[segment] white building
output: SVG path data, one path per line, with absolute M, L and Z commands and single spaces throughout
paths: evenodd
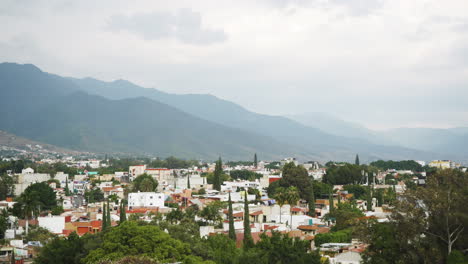
M 91 168 L 95 169 L 100 167 L 100 160 L 96 160 L 95 159 L 91 160 L 88 160 L 76 161 L 75 164 L 77 167 L 85 167 L 89 166 Z
M 17 180 L 17 184 L 15 184 L 15 195 L 18 196 L 30 185 L 33 183 L 37 183 L 47 181 L 51 178 L 49 174 L 39 173 L 34 173 L 34 170 L 30 168 L 26 168 L 28 169 L 23 169 L 21 174 L 16 174 Z
M 362 263 L 362 259 L 359 253 L 350 251 L 342 253 L 336 255 L 334 259 L 330 259 L 332 264 L 358 264 Z
M 62 234 L 64 229 L 65 229 L 65 216 L 50 216 L 50 215 L 46 217 L 38 217 L 38 222 L 39 226 L 47 229 L 51 232 L 55 234 Z
M 246 188 L 261 189 L 260 183 L 261 182 L 257 180 L 255 181 L 234 181 L 224 182 L 220 189 L 223 191 L 236 191 L 238 187 L 239 188 Z
M 128 196 L 128 206 L 133 208 L 138 207 L 164 207 L 165 196 L 163 193 L 149 192 L 140 192 L 136 193 L 130 193 Z
M 131 178 L 133 179 L 140 175 L 144 174 L 146 169 L 146 165 L 137 165 L 133 166 L 130 166 L 129 169 L 129 173 Z
M 202 177 L 198 174 L 194 174 L 194 175 L 178 177 L 174 179 L 177 185 L 172 187 L 176 187 L 179 189 L 187 189 L 187 185 L 188 181 L 187 182 L 187 177 L 190 177 L 190 187 L 195 189 L 206 188 L 207 186 L 207 182 L 206 177 Z M 169 185 L 174 185 L 173 183 L 169 183 Z
M 152 176 L 154 179 L 158 181 L 158 188 L 161 187 L 165 185 L 169 185 L 174 183 L 174 177 L 173 170 L 165 168 L 147 168 L 144 170 L 144 174 L 145 173 Z

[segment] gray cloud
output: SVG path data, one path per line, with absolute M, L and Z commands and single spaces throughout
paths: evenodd
M 200 13 L 187 9 L 180 9 L 175 14 L 164 12 L 141 13 L 130 16 L 120 15 L 112 16 L 108 26 L 112 31 L 119 31 L 123 30 L 140 36 L 147 40 L 151 40 L 167 38 L 173 38 L 185 43 L 197 45 L 202 45 L 211 44 L 219 42 L 224 42 L 227 38 L 226 33 L 222 30 L 209 29 L 202 27 L 202 19 Z
M 363 16 L 368 15 L 379 9 L 384 6 L 382 5 L 385 3 L 381 0 L 330 0 L 329 3 L 334 4 L 345 7 L 349 12 L 350 15 L 359 16 Z
M 105 80 L 126 79 L 144 86 L 174 93 L 209 93 L 240 104 L 253 111 L 269 114 L 292 114 L 304 112 L 326 112 L 373 127 L 411 126 L 411 124 L 468 125 L 468 104 L 464 101 L 468 94 L 468 18 L 465 11 L 468 7 L 467 0 L 440 1 L 434 0 L 284 0 L 238 1 L 213 0 L 199 1 L 184 0 L 176 1 L 148 0 L 135 1 L 115 0 L 0 0 L 0 25 L 7 25 L 0 29 L 0 61 L 6 61 L 35 64 L 45 71 L 67 76 L 82 77 L 90 76 Z

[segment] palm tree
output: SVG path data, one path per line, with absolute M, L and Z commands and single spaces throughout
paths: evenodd
M 37 216 L 39 212 L 40 203 L 38 197 L 35 192 L 29 193 L 31 192 L 24 192 L 21 197 L 20 196 L 19 202 L 21 205 L 21 210 L 23 213 L 25 217 L 26 221 L 26 235 L 28 234 L 29 228 L 29 219 L 34 216 Z
M 298 189 L 296 187 L 292 186 L 286 189 L 286 197 L 287 201 L 290 206 L 290 211 L 291 219 L 290 226 L 292 229 L 292 210 L 293 206 L 297 205 L 297 201 L 298 202 L 300 198 Z
M 287 202 L 286 189 L 283 187 L 278 187 L 275 192 L 274 198 L 279 206 L 280 206 L 280 224 L 281 222 L 281 210 L 283 205 Z

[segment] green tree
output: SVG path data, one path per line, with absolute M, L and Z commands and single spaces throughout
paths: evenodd
M 290 237 L 286 234 L 282 234 L 278 232 L 272 232 L 271 237 L 264 234 L 261 235 L 261 239 L 249 253 L 253 255 L 250 260 L 241 260 L 238 263 L 276 263 L 280 264 L 295 263 L 304 263 L 317 264 L 321 263 L 319 254 L 315 252 L 310 252 L 310 244 L 308 241 Z
M 4 239 L 4 236 L 6 231 L 8 227 L 8 211 L 5 209 L 4 209 L 0 211 L 0 240 Z
M 426 220 L 429 227 L 424 233 L 436 239 L 445 246 L 446 252 L 449 256 L 454 248 L 463 250 L 467 249 L 462 247 L 458 243 L 465 229 L 468 229 L 468 212 L 465 207 L 468 203 L 468 175 L 457 170 L 448 170 L 442 170 L 427 179 L 427 184 L 426 188 L 419 188 L 413 192 L 409 191 L 407 196 L 412 196 L 418 199 L 424 204 L 424 208 L 427 216 Z
M 44 246 L 40 251 L 38 255 L 34 260 L 34 264 L 62 263 L 78 264 L 82 262 L 80 262 L 79 254 L 84 251 L 82 242 L 78 236 L 74 231 L 73 233 L 68 236 L 68 238 L 55 238 Z
M 359 184 L 362 180 L 362 167 L 357 165 L 351 164 L 346 163 L 346 164 L 339 166 L 335 165 L 331 165 L 327 170 L 322 180 L 324 182 L 333 185 Z
M 41 242 L 42 245 L 44 245 L 57 236 L 49 231 L 48 229 L 37 226 L 32 226 L 26 238 L 27 241 L 37 241 Z
M 234 224 L 233 211 L 231 197 L 231 195 L 229 191 L 228 198 L 228 211 L 229 229 L 229 238 L 230 238 L 235 241 L 236 240 L 236 236 Z
M 71 194 L 70 190 L 68 186 L 68 177 L 66 177 L 65 193 L 65 196 L 70 196 Z
M 245 191 L 244 208 L 244 230 L 243 247 L 247 249 L 252 247 L 253 245 L 253 239 L 251 233 L 250 222 L 249 205 L 248 200 L 248 196 L 247 191 Z
M 222 166 L 222 161 L 220 156 L 218 160 L 216 163 L 214 173 L 213 185 L 213 189 L 220 191 L 222 182 L 221 175 L 223 171 Z
M 152 176 L 145 173 L 143 174 L 138 176 L 133 180 L 132 185 L 132 191 L 135 192 L 141 191 L 142 192 L 151 192 L 157 189 L 158 183 Z
M 213 201 L 205 206 L 199 213 L 199 216 L 205 219 L 205 221 L 214 225 L 218 225 L 220 224 L 222 220 L 222 215 L 221 217 L 220 211 L 224 206 L 225 205 L 221 202 L 217 201 Z
M 110 229 L 108 228 L 112 227 L 112 223 L 111 219 L 110 210 L 109 200 L 107 200 L 107 204 L 106 209 L 107 209 L 106 216 L 107 228 Z
M 51 214 L 54 215 L 60 215 L 64 212 L 64 208 L 61 206 L 57 206 L 53 208 L 52 209 Z
M 187 189 L 191 189 L 190 182 L 190 177 L 191 176 L 187 175 Z
M 350 229 L 346 229 L 344 230 L 340 230 L 336 232 L 332 232 L 319 234 L 316 235 L 314 241 L 316 246 L 319 246 L 325 243 L 347 243 L 351 242 L 352 236 L 352 230 Z
M 100 188 L 95 187 L 95 188 L 85 192 L 85 197 L 89 203 L 101 202 L 104 201 L 104 194 Z
M 8 197 L 12 197 L 14 194 L 14 183 L 13 178 L 9 176 L 5 173 L 1 173 L 3 174 L 0 174 L 0 200 L 4 200 Z
M 218 235 L 209 236 L 204 244 L 207 249 L 207 258 L 214 261 L 216 263 L 222 263 L 230 264 L 239 263 L 237 262 L 240 252 L 240 250 L 236 248 L 235 240 L 230 239 L 228 236 L 221 234 L 216 234 Z
M 257 154 L 255 152 L 254 157 L 254 167 L 257 168 L 258 166 Z
M 331 212 L 330 212 L 328 216 L 336 219 L 336 223 L 334 227 L 333 226 L 333 230 L 341 230 L 349 228 L 357 224 L 357 219 L 364 216 L 364 214 L 358 209 L 352 206 L 352 204 L 347 202 L 345 202 L 338 204 L 338 206 Z
M 122 201 L 120 205 L 120 219 L 119 224 L 121 224 L 127 220 L 126 213 L 125 205 L 123 201 Z
M 371 184 L 368 179 L 367 193 L 366 195 L 367 199 L 366 203 L 367 207 L 367 211 L 372 211 L 373 190 L 372 189 Z M 369 179 L 369 176 L 368 177 Z
M 329 212 L 332 214 L 334 211 L 334 201 L 333 194 L 331 193 L 329 193 L 329 208 L 330 208 Z
M 102 231 L 103 231 L 107 230 L 109 226 L 109 223 L 107 221 L 107 212 L 106 203 L 103 204 L 102 215 L 102 229 L 101 227 Z
M 284 187 L 288 187 L 293 186 L 299 190 L 299 194 L 302 199 L 307 199 L 309 195 L 308 193 L 312 184 L 310 178 L 306 169 L 302 166 L 296 166 L 293 162 L 286 164 L 283 168 L 283 178 L 279 181 L 281 181 L 280 185 Z
M 308 214 L 309 216 L 314 217 L 316 216 L 315 207 L 315 198 L 313 184 L 309 192 L 309 196 L 307 200 L 308 204 L 308 210 L 309 208 Z
M 281 224 L 281 217 L 282 215 L 281 210 L 282 212 L 282 207 L 287 201 L 287 193 L 285 188 L 283 187 L 278 187 L 275 192 L 275 194 L 274 198 L 276 202 L 280 207 L 280 217 L 279 221 Z
M 361 199 L 366 196 L 367 191 L 365 187 L 361 185 L 357 185 L 352 184 L 348 185 L 343 186 L 343 189 L 349 193 L 353 194 L 353 198 L 357 199 Z
M 50 210 L 57 205 L 55 192 L 51 189 L 45 181 L 40 183 L 35 183 L 27 187 L 20 197 L 18 197 L 17 202 L 14 206 L 13 211 L 18 216 L 25 217 L 26 221 L 26 234 L 28 234 L 29 228 L 29 221 L 33 216 L 37 216 L 41 211 L 46 210 Z
M 290 206 L 290 212 L 291 220 L 290 225 L 292 229 L 292 208 L 297 205 L 297 203 L 299 200 L 300 199 L 298 190 L 296 187 L 292 186 L 286 189 L 286 197 L 287 201 Z
M 103 260 L 117 260 L 127 256 L 146 256 L 152 259 L 157 260 L 163 263 L 182 261 L 189 257 L 190 253 L 189 246 L 180 241 L 175 239 L 157 227 L 152 225 L 138 225 L 138 223 L 131 221 L 126 221 L 119 226 L 111 229 L 110 231 L 104 234 L 103 242 L 100 248 L 91 251 L 84 259 L 84 263 L 98 263 Z
M 253 181 L 257 179 L 259 179 L 263 176 L 261 174 L 253 172 L 254 171 L 244 170 L 234 170 L 230 172 L 230 177 L 233 179 L 237 179 Z
M 355 161 L 355 165 L 358 165 L 359 167 L 360 163 L 360 162 L 358 154 L 356 154 Z

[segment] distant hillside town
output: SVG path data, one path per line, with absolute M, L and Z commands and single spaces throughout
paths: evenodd
M 261 161 L 255 155 L 252 161 L 222 161 L 221 157 L 214 162 L 205 162 L 179 159 L 172 157 L 165 159 L 129 159 L 112 158 L 79 160 L 71 156 L 56 158 L 51 157 L 34 160 L 22 160 L 14 157 L 2 158 L 0 165 L 1 181 L 0 192 L 0 237 L 6 244 L 1 250 L 1 258 L 6 261 L 13 256 L 17 259 L 38 261 L 46 257 L 55 239 L 68 239 L 73 236 L 89 239 L 93 236 L 104 244 L 106 239 L 99 236 L 102 232 L 110 234 L 120 228 L 139 228 L 123 222 L 134 222 L 163 227 L 174 238 L 186 243 L 188 238 L 181 238 L 177 226 L 186 227 L 193 241 L 210 241 L 220 235 L 232 240 L 233 251 L 249 246 L 253 248 L 262 245 L 263 241 L 277 236 L 281 239 L 294 239 L 306 246 L 309 257 L 332 263 L 360 263 L 373 252 L 372 235 L 359 233 L 364 226 L 395 223 L 395 209 L 400 207 L 399 200 L 413 190 L 431 185 L 431 177 L 451 171 L 466 172 L 466 167 L 451 160 L 415 161 L 376 161 L 366 165 L 360 164 L 358 154 L 354 164 L 331 161 L 325 164 L 314 161 L 300 162 L 294 158 L 286 158 L 276 161 Z M 86 252 L 88 258 L 94 255 L 105 258 L 96 249 Z M 200 254 L 199 259 L 214 259 Z

